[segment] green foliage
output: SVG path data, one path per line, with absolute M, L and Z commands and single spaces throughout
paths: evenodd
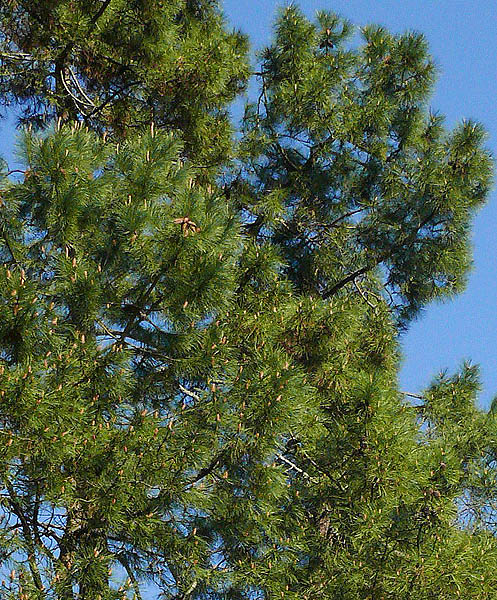
M 362 46 L 352 46 L 353 26 L 333 14 L 319 13 L 312 23 L 293 5 L 279 14 L 273 44 L 262 54 L 260 99 L 248 107 L 235 160 L 226 108 L 247 77 L 244 38 L 226 31 L 215 1 L 142 2 L 59 0 L 35 4 L 14 0 L 0 7 L 2 99 L 19 102 L 29 123 L 37 126 L 39 110 L 46 116 L 45 131 L 27 127 L 19 144 L 22 178 L 0 171 L 0 572 L 0 595 L 10 600 L 181 600 L 442 599 L 495 597 L 497 465 L 496 407 L 487 413 L 477 408 L 478 369 L 468 364 L 452 377 L 444 373 L 416 399 L 398 390 L 398 334 L 427 302 L 460 290 L 469 265 L 468 233 L 472 213 L 486 199 L 492 169 L 481 126 L 466 122 L 451 133 L 425 108 L 435 73 L 422 35 L 393 36 L 380 27 L 364 27 Z
M 246 59 L 247 45 L 242 34 L 226 31 L 217 2 L 181 0 L 168 1 L 88 0 L 53 0 L 37 3 L 19 0 L 2 3 L 0 10 L 0 26 L 2 33 L 0 44 L 0 91 L 4 103 L 16 102 L 23 107 L 22 121 L 43 126 L 60 117 L 63 121 L 82 118 L 88 126 L 119 136 L 126 136 L 137 126 L 151 123 L 181 130 L 184 137 L 185 151 L 205 166 L 218 167 L 230 152 L 231 127 L 226 114 L 226 106 L 243 88 L 248 72 Z
M 403 324 L 415 315 L 426 302 L 461 291 L 470 262 L 468 254 L 468 234 L 470 218 L 487 196 L 493 165 L 482 144 L 485 134 L 480 125 L 465 121 L 452 132 L 444 131 L 442 118 L 429 113 L 426 107 L 435 72 L 423 36 L 411 33 L 395 36 L 376 26 L 362 29 L 363 44 L 356 49 L 349 42 L 353 30 L 348 22 L 328 13 L 318 13 L 316 23 L 310 23 L 294 5 L 282 10 L 276 26 L 274 43 L 262 53 L 259 99 L 246 108 L 242 146 L 243 174 L 248 209 L 253 217 L 252 235 L 271 239 L 283 250 L 289 273 L 301 291 L 330 297 L 352 283 L 363 280 L 369 272 L 381 272 L 380 281 L 366 283 L 365 292 L 385 296 Z M 266 206 L 272 198 L 279 198 L 279 214 Z

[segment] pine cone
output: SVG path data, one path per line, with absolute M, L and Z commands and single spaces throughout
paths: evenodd
M 180 224 L 184 237 L 187 237 L 190 233 L 194 234 L 199 232 L 200 228 L 188 217 L 180 217 L 182 218 L 177 218 L 172 221 L 176 224 Z

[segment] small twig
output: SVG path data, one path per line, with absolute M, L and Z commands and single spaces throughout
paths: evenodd
M 95 103 L 91 100 L 81 86 L 76 76 L 71 67 L 67 67 L 77 88 L 80 93 L 87 102 L 88 105 L 93 107 L 94 108 L 96 107 Z
M 110 330 L 101 320 L 97 319 L 96 320 L 97 322 L 108 335 L 117 341 L 121 340 L 120 339 L 117 334 Z
M 67 83 L 63 73 L 61 71 L 60 75 L 60 79 L 66 91 L 75 103 L 76 104 L 76 108 L 82 112 L 85 113 L 85 112 L 84 108 L 89 105 L 87 103 L 79 99 L 70 89 Z M 86 113 L 85 116 L 87 116 Z
M 31 54 L 19 52 L 15 53 L 0 52 L 0 59 L 3 58 L 7 58 L 12 60 L 27 61 L 34 61 L 35 59 Z
M 403 391 L 400 392 L 400 393 L 405 396 L 414 398 L 422 400 L 426 400 L 426 398 L 425 397 L 421 395 Z
M 353 282 L 356 289 L 359 293 L 363 299 L 371 308 L 376 309 L 378 306 L 374 304 L 369 301 L 366 295 L 362 289 L 360 288 L 358 283 L 356 279 L 354 279 Z
M 293 469 L 301 474 L 311 481 L 316 482 L 318 481 L 315 479 L 305 471 L 296 465 L 288 459 L 281 454 L 277 453 L 276 456 L 278 459 L 282 461 Z
M 198 402 L 202 401 L 201 400 L 200 396 L 184 387 L 183 385 L 179 384 L 179 388 L 181 392 L 190 397 L 194 399 Z
M 349 217 L 359 213 L 362 212 L 368 208 L 366 207 L 362 207 L 364 208 L 361 208 L 349 211 L 338 217 L 330 223 L 328 224 L 324 224 L 325 229 L 331 229 L 341 221 Z

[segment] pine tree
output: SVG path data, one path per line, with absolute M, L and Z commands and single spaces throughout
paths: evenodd
M 411 33 L 396 37 L 379 27 L 363 28 L 364 44 L 356 50 L 347 43 L 353 31 L 351 24 L 331 14 L 319 12 L 316 23 L 311 23 L 294 7 L 284 10 L 277 24 L 274 44 L 264 51 L 258 77 L 261 83 L 258 101 L 248 106 L 245 119 L 244 166 L 249 175 L 233 180 L 242 186 L 253 218 L 248 227 L 253 236 L 270 237 L 282 250 L 292 278 L 300 290 L 330 298 L 352 283 L 373 301 L 375 293 L 384 296 L 403 322 L 413 317 L 426 302 L 461 290 L 470 260 L 468 254 L 468 224 L 473 213 L 487 195 L 492 166 L 487 153 L 481 146 L 485 133 L 477 123 L 466 122 L 451 132 L 444 131 L 442 117 L 427 112 L 426 103 L 432 88 L 434 69 L 423 36 Z M 334 44 L 323 48 L 323 38 Z M 374 277 L 379 271 L 383 274 L 379 283 Z
M 393 36 L 381 28 L 364 28 L 362 46 L 352 45 L 350 23 L 324 12 L 311 23 L 293 6 L 279 14 L 274 43 L 262 54 L 259 99 L 247 107 L 240 144 L 232 144 L 227 108 L 246 78 L 245 41 L 226 31 L 216 2 L 40 2 L 37 6 L 15 0 L 0 7 L 3 101 L 18 103 L 28 124 L 19 145 L 23 173 L 16 180 L 6 167 L 1 175 L 0 250 L 0 409 L 2 598 L 21 600 L 271 599 L 495 598 L 495 490 L 496 412 L 477 409 L 478 371 L 468 364 L 455 376 L 443 374 L 415 400 L 398 392 L 398 333 L 432 299 L 449 295 L 462 288 L 470 262 L 468 236 L 472 213 L 487 197 L 492 167 L 481 126 L 467 122 L 451 133 L 425 108 L 433 80 L 433 66 L 422 35 Z
M 153 0 L 46 0 L 34 3 L 24 0 L 11 0 L 0 5 L 0 26 L 2 33 L 0 44 L 0 92 L 4 104 L 18 104 L 22 110 L 22 122 L 43 127 L 59 117 L 65 122 L 80 118 L 89 126 L 101 132 L 121 137 L 140 127 L 151 123 L 182 131 L 185 151 L 206 168 L 219 166 L 229 152 L 231 129 L 225 107 L 243 88 L 248 72 L 246 57 L 246 41 L 243 35 L 225 30 L 222 16 L 215 2 L 198 0 L 157 1 Z

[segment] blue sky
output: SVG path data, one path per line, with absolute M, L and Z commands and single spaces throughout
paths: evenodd
M 466 116 L 481 121 L 489 132 L 489 146 L 497 156 L 497 26 L 497 2 L 493 0 L 327 0 L 303 0 L 298 4 L 311 17 L 317 9 L 333 10 L 361 26 L 375 21 L 398 33 L 407 29 L 424 32 L 439 70 L 439 80 L 430 106 L 446 115 L 449 127 Z M 497 194 L 493 193 L 487 206 L 476 217 L 473 230 L 474 266 L 466 292 L 449 302 L 430 306 L 402 339 L 405 358 L 401 375 L 401 387 L 407 391 L 417 391 L 427 385 L 433 376 L 442 369 L 455 370 L 465 358 L 481 365 L 483 386 L 481 401 L 485 407 L 497 392 L 497 271 L 495 267 L 497 251 Z M 274 0 L 224 0 L 225 13 L 230 24 L 249 34 L 253 46 L 256 50 L 268 43 L 276 8 L 285 4 Z M 0 154 L 11 160 L 14 136 L 11 119 L 0 121 Z
M 463 118 L 472 118 L 483 123 L 489 133 L 488 147 L 497 155 L 497 2 L 493 0 L 303 0 L 297 3 L 309 17 L 319 9 L 333 10 L 358 25 L 378 23 L 395 32 L 414 30 L 424 33 L 429 42 L 431 51 L 439 70 L 439 78 L 431 104 L 432 108 L 446 115 L 447 125 L 451 127 Z M 473 230 L 474 266 L 465 292 L 449 302 L 429 306 L 401 340 L 405 357 L 401 374 L 401 389 L 413 392 L 420 390 L 442 369 L 456 370 L 465 358 L 481 365 L 483 387 L 480 402 L 486 407 L 497 392 L 497 193 L 493 192 L 487 206 L 476 216 Z M 224 0 L 225 13 L 231 25 L 249 34 L 253 47 L 260 48 L 269 41 L 276 8 L 285 3 L 269 0 Z

